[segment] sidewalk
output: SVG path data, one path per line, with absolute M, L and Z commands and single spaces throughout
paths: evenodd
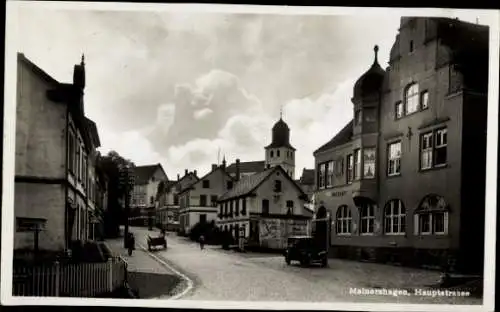
M 137 297 L 142 298 L 160 298 L 165 299 L 172 296 L 177 293 L 178 287 L 181 283 L 181 279 L 166 267 L 154 259 L 138 245 L 131 256 L 128 256 L 127 250 L 123 246 L 123 238 L 106 240 L 106 243 L 114 254 L 122 256 L 128 264 L 128 282 L 130 287 Z

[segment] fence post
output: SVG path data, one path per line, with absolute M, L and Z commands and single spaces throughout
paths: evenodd
M 60 266 L 58 261 L 55 261 L 55 266 L 54 264 L 55 272 L 55 296 L 58 297 L 59 297 L 60 279 L 60 270 L 59 266 Z
M 108 261 L 108 289 L 110 293 L 113 291 L 113 267 L 112 258 L 109 258 Z

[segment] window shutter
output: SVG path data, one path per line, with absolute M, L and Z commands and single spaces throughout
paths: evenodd
M 449 213 L 448 212 L 444 212 L 444 234 L 447 235 L 448 233 L 448 224 L 449 220 L 448 215 Z
M 418 214 L 414 214 L 414 225 L 413 223 L 414 229 L 414 235 L 418 235 L 419 233 L 419 216 Z

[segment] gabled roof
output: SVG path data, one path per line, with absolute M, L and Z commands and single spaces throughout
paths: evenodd
M 315 151 L 314 154 L 328 150 L 334 147 L 342 145 L 347 143 L 351 141 L 352 140 L 353 132 L 353 120 L 351 120 L 346 126 L 335 135 L 332 139 L 322 146 Z
M 177 181 L 171 181 L 173 182 L 168 189 L 180 186 L 179 192 L 183 191 L 186 188 L 199 181 L 200 180 L 196 174 L 193 173 L 195 172 L 189 172 L 189 173 L 185 175 Z M 195 180 L 191 182 L 184 185 L 183 184 L 184 181 L 190 177 L 194 177 Z
M 91 135 L 94 146 L 97 148 L 101 146 L 100 140 L 97 128 L 95 122 L 90 119 L 86 117 L 85 116 L 86 125 Z
M 315 170 L 313 169 L 308 169 L 304 168 L 302 174 L 301 179 L 300 177 L 299 183 L 303 185 L 313 185 L 315 182 Z
M 250 161 L 248 162 L 240 162 L 240 173 L 254 173 L 263 171 L 265 168 L 265 161 Z M 229 173 L 236 173 L 236 163 L 233 163 L 225 169 Z
M 227 173 L 227 172 L 223 167 L 219 166 L 218 167 L 213 170 L 212 170 L 202 177 L 193 182 L 188 185 L 183 189 L 179 192 L 179 194 L 183 193 L 189 190 L 194 188 L 194 186 L 211 175 L 220 170 L 221 171 L 231 180 L 234 181 L 235 179 Z
M 52 84 L 57 85 L 59 84 L 59 82 L 38 66 L 35 64 L 30 60 L 22 53 L 17 52 L 18 61 L 23 63 L 27 65 L 31 70 L 46 81 Z
M 276 166 L 258 173 L 248 176 L 244 177 L 234 185 L 232 189 L 223 194 L 218 200 L 225 200 L 250 194 L 254 191 L 264 182 L 276 171 L 281 171 L 284 176 L 286 176 L 302 195 L 305 195 L 301 187 L 285 172 L 281 166 Z
M 160 163 L 153 165 L 137 166 L 134 168 L 135 178 L 135 183 L 136 185 L 140 185 L 147 184 L 150 178 L 153 176 L 157 169 L 160 169 L 165 173 Z

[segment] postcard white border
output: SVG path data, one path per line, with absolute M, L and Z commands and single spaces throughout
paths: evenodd
M 499 42 L 500 10 L 473 10 L 480 19 L 484 17 L 491 19 L 490 28 L 490 46 L 487 142 L 487 153 L 485 247 L 484 292 L 483 305 L 445 305 L 423 304 L 367 303 L 251 302 L 171 300 L 131 299 L 58 298 L 47 298 L 11 297 L 12 283 L 13 229 L 14 211 L 6 207 L 13 207 L 14 191 L 14 182 L 15 139 L 16 67 L 17 9 L 22 8 L 41 9 L 139 11 L 156 11 L 214 13 L 247 13 L 301 15 L 345 15 L 372 16 L 392 14 L 411 16 L 430 16 L 455 17 L 470 10 L 457 9 L 423 8 L 415 9 L 397 8 L 311 7 L 287 6 L 229 5 L 209 4 L 166 4 L 86 2 L 55 2 L 7 1 L 6 28 L 6 39 L 4 112 L 2 222 L 1 300 L 4 305 L 81 305 L 104 306 L 150 307 L 221 309 L 261 309 L 278 310 L 282 309 L 303 310 L 320 310 L 407 311 L 494 311 L 496 221 L 497 159 L 498 129 L 498 104 Z

